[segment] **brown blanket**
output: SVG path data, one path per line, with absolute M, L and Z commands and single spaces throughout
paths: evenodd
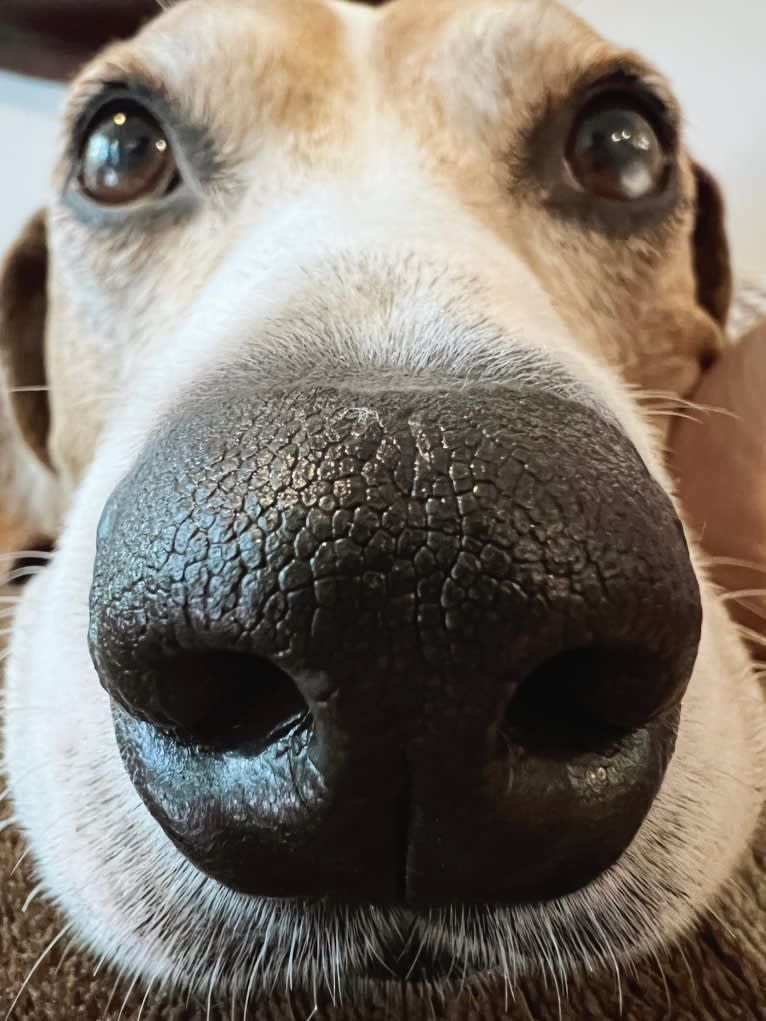
M 474 980 L 459 993 L 391 985 L 348 997 L 338 1006 L 322 1001 L 313 1015 L 314 1003 L 304 996 L 276 997 L 250 1004 L 250 1021 L 304 1021 L 312 1016 L 318 1021 L 375 1021 L 386 1018 L 414 1021 L 473 1021 L 509 1018 L 513 1021 L 654 1021 L 766 1021 L 766 810 L 760 831 L 740 870 L 713 909 L 683 944 L 620 975 L 619 982 L 614 968 L 558 991 L 551 982 L 525 982 L 506 1006 L 506 991 L 501 980 Z M 94 975 L 96 961 L 62 933 L 65 922 L 35 889 L 36 880 L 20 834 L 11 826 L 1 829 L 12 808 L 2 801 L 0 815 L 0 1021 L 14 1004 L 12 1018 L 18 1021 L 140 1021 L 225 1021 L 242 1018 L 242 1004 L 232 1012 L 229 1003 L 207 1010 L 207 1004 L 171 1002 L 151 993 L 133 992 L 105 968 Z M 754 292 L 751 310 L 741 296 L 735 317 L 738 329 L 745 329 L 766 305 L 766 290 Z
M 313 1017 L 318 1021 L 376 1021 L 387 1018 L 415 1021 L 474 1021 L 510 1018 L 516 1021 L 629 1021 L 766 1021 L 766 811 L 759 833 L 737 875 L 706 918 L 682 945 L 617 976 L 614 968 L 560 991 L 550 982 L 525 982 L 506 1006 L 506 991 L 501 980 L 470 981 L 460 993 L 389 985 L 351 996 L 338 1005 L 322 1001 Z M 0 1021 L 14 1004 L 12 1018 L 18 1021 L 140 1021 L 225 1021 L 242 1018 L 242 1004 L 232 1012 L 230 1003 L 208 1009 L 206 1004 L 171 1003 L 154 993 L 133 992 L 105 968 L 94 975 L 96 962 L 63 932 L 65 922 L 35 889 L 36 879 L 20 834 L 11 826 L 1 829 L 12 808 L 2 801 L 0 813 Z M 296 994 L 251 1003 L 250 1021 L 304 1021 L 313 1015 L 314 1002 Z M 766 302 L 766 292 L 757 296 L 758 312 Z M 752 317 L 740 317 L 743 329 Z
M 519 1021 L 614 1021 L 621 1017 L 628 1021 L 762 1021 L 766 1016 L 766 831 L 765 817 L 761 838 L 743 864 L 735 882 L 691 939 L 659 959 L 643 961 L 632 974 L 622 973 L 619 986 L 613 970 L 561 992 L 561 1005 L 552 983 L 524 983 L 506 1008 L 506 993 L 502 981 L 470 982 L 461 994 L 441 995 L 437 990 L 413 989 L 404 994 L 400 986 L 379 987 L 336 1006 L 320 1001 L 315 1021 L 374 1021 L 399 1018 L 414 1021 L 488 1021 L 507 1017 Z M 76 947 L 69 947 L 65 934 L 32 974 L 11 1016 L 19 1021 L 99 1021 L 121 1017 L 129 1021 L 185 1021 L 206 1021 L 206 1005 L 168 1002 L 150 994 L 141 1014 L 143 993 L 126 997 L 127 987 L 104 969 L 94 978 L 95 961 Z M 11 826 L 0 837 L 0 945 L 1 949 L 0 1016 L 2 1020 L 40 956 L 62 930 L 62 918 L 38 896 L 24 912 L 24 907 L 34 888 L 34 876 L 26 861 L 13 870 L 25 847 L 19 834 Z M 251 1021 L 307 1021 L 315 1006 L 307 997 L 296 995 L 250 1004 Z M 212 1021 L 241 1018 L 242 1004 L 232 1014 L 229 1003 L 210 1011 Z
M 613 1021 L 621 1017 L 629 1021 L 764 1021 L 766 1017 L 766 815 L 754 849 L 741 864 L 740 872 L 714 909 L 684 944 L 617 977 L 614 970 L 592 976 L 566 990 L 557 990 L 551 982 L 524 983 L 507 1003 L 503 981 L 470 981 L 460 993 L 392 985 L 368 990 L 337 1005 L 321 1001 L 315 1014 L 313 1000 L 299 995 L 272 998 L 250 1005 L 251 1021 L 303 1021 L 313 1015 L 316 1021 L 375 1021 L 386 1018 L 416 1021 L 491 1021 L 505 1017 L 520 1021 Z M 157 994 L 133 993 L 104 968 L 94 975 L 96 961 L 70 941 L 62 919 L 41 895 L 34 896 L 36 879 L 19 833 L 10 825 L 0 835 L 0 1021 L 12 1007 L 15 1021 L 103 1021 L 120 1017 L 127 1021 L 222 1021 L 243 1016 L 241 1003 L 236 1009 L 162 1000 Z M 0 64 L 41 74 L 64 77 L 104 38 L 129 31 L 153 6 L 153 0 L 0 0 Z M 11 808 L 4 802 L 0 807 L 0 820 L 7 818 Z
M 618 980 L 614 968 L 558 992 L 551 982 L 524 983 L 507 1006 L 503 981 L 486 979 L 469 983 L 460 994 L 391 985 L 346 998 L 342 1004 L 320 1002 L 315 1021 L 375 1021 L 389 1017 L 422 1021 L 491 1021 L 505 1017 L 518 1021 L 639 1021 L 766 1021 L 766 814 L 759 835 L 732 883 L 694 933 L 680 946 L 654 959 L 642 961 Z M 29 858 L 21 860 L 25 850 L 22 836 L 10 825 L 0 835 L 0 1021 L 15 1001 L 12 1017 L 19 1021 L 104 1021 L 121 1018 L 130 1021 L 207 1021 L 207 1004 L 172 1003 L 153 993 L 133 992 L 105 968 L 94 976 L 96 962 L 62 932 L 65 922 L 35 889 L 36 880 Z M 250 1004 L 250 1021 L 304 1021 L 313 1015 L 314 1003 L 298 994 Z M 210 1009 L 210 1021 L 242 1018 L 242 1004 L 232 1013 L 229 1003 Z M 6 801 L 0 804 L 0 828 L 12 809 Z M 759 309 L 766 297 L 759 295 Z

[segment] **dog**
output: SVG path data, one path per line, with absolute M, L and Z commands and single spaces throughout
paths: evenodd
M 250 999 L 282 982 L 308 989 L 396 975 L 437 981 L 473 972 L 580 974 L 612 958 L 630 962 L 686 933 L 726 884 L 754 835 L 766 765 L 766 711 L 751 659 L 710 580 L 697 541 L 684 528 L 662 452 L 667 430 L 644 412 L 653 392 L 687 396 L 724 345 L 731 283 L 722 201 L 714 181 L 686 152 L 680 108 L 664 76 L 551 0 L 398 0 L 376 9 L 339 0 L 184 0 L 86 66 L 70 89 L 49 203 L 6 258 L 1 287 L 3 531 L 8 561 L 31 533 L 56 539 L 51 562 L 26 585 L 13 621 L 6 675 L 5 752 L 14 806 L 45 890 L 64 911 L 81 943 L 148 985 Z

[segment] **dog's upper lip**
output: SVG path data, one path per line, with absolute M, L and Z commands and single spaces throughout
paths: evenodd
M 114 707 L 117 742 L 130 775 L 151 813 L 184 853 L 225 884 L 248 894 L 284 899 L 326 897 L 331 900 L 394 907 L 402 932 L 415 925 L 422 911 L 461 903 L 460 893 L 429 899 L 420 893 L 423 875 L 437 869 L 454 854 L 469 863 L 479 851 L 470 836 L 491 826 L 507 871 L 503 873 L 502 893 L 494 896 L 488 884 L 486 902 L 509 905 L 529 902 L 524 861 L 515 862 L 515 847 L 525 845 L 526 806 L 534 804 L 538 789 L 578 792 L 596 824 L 601 817 L 623 812 L 628 797 L 635 831 L 648 808 L 660 784 L 673 747 L 680 709 L 673 708 L 641 728 L 612 741 L 598 756 L 590 752 L 578 761 L 547 759 L 532 751 L 514 762 L 498 759 L 492 772 L 507 777 L 503 791 L 493 786 L 475 800 L 468 818 L 464 812 L 444 829 L 444 814 L 438 825 L 459 850 L 429 845 L 429 827 L 423 829 L 424 807 L 414 798 L 412 779 L 396 763 L 389 748 L 378 748 L 377 783 L 370 781 L 370 767 L 353 759 L 334 763 L 339 776 L 366 778 L 343 813 L 336 807 L 334 789 L 328 789 L 311 760 L 310 740 L 285 732 L 274 745 L 254 755 L 179 745 L 174 738 Z M 455 778 L 454 764 L 444 770 L 442 781 L 451 790 L 466 777 Z M 576 838 L 575 822 L 562 818 L 560 825 Z M 450 798 L 445 791 L 443 812 L 448 814 Z M 489 779 L 479 779 L 472 786 L 478 791 Z

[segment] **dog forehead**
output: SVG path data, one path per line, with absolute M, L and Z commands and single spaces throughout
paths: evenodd
M 504 157 L 530 129 L 532 121 L 555 101 L 569 95 L 581 78 L 598 76 L 599 70 L 613 71 L 618 61 L 646 78 L 674 104 L 662 79 L 635 54 L 623 50 L 606 40 L 558 0 L 393 0 L 374 40 L 384 93 L 396 108 L 400 118 L 439 168 L 451 167 L 470 191 L 471 165 L 478 156 L 487 166 Z M 460 173 L 460 164 L 466 161 L 465 173 Z
M 294 141 L 309 138 L 314 160 L 352 140 L 356 131 L 383 110 L 399 114 L 408 125 L 425 128 L 428 136 L 467 109 L 473 114 L 509 118 L 503 101 L 517 100 L 515 109 L 533 104 L 543 91 L 565 90 L 583 69 L 613 57 L 617 51 L 556 0 L 399 0 L 380 7 L 340 0 L 183 0 L 164 12 L 133 39 L 110 48 L 87 69 L 75 87 L 76 94 L 105 80 L 140 79 L 159 91 L 171 93 L 194 120 L 220 130 L 220 137 L 237 146 L 268 124 L 294 132 Z
M 387 56 L 391 64 L 405 64 L 415 56 L 421 64 L 432 66 L 440 62 L 457 76 L 465 74 L 466 67 L 453 62 L 460 57 L 483 66 L 488 59 L 508 63 L 507 72 L 513 73 L 530 65 L 534 70 L 544 59 L 548 67 L 581 65 L 591 60 L 594 53 L 587 47 L 602 46 L 615 50 L 583 20 L 557 0 L 394 0 L 384 11 L 386 16 L 381 19 L 381 35 L 385 40 Z

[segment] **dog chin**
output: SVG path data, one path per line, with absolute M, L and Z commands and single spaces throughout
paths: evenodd
M 555 980 L 659 949 L 687 929 L 733 871 L 753 832 L 759 810 L 753 772 L 762 750 L 763 710 L 754 684 L 739 684 L 752 668 L 717 600 L 705 590 L 705 625 L 698 664 L 686 698 L 676 751 L 657 801 L 624 857 L 591 885 L 555 902 L 513 908 L 456 906 L 424 913 L 304 901 L 276 901 L 244 896 L 219 885 L 182 858 L 146 810 L 129 781 L 116 748 L 109 705 L 89 662 L 85 641 L 88 577 L 82 517 L 66 536 L 54 563 L 28 586 L 17 618 L 8 674 L 7 751 L 10 783 L 19 822 L 29 841 L 45 892 L 63 908 L 74 930 L 94 952 L 128 974 L 152 982 L 207 992 L 212 984 L 232 993 L 280 986 L 335 989 L 360 979 L 452 980 L 471 972 L 497 972 L 511 985 L 529 973 L 545 972 Z
M 183 857 L 150 814 L 127 775 L 115 739 L 110 698 L 101 687 L 87 648 L 89 604 L 98 521 L 110 493 L 141 445 L 123 439 L 122 445 L 106 441 L 79 489 L 53 562 L 26 587 L 15 623 L 7 670 L 6 752 L 11 793 L 45 893 L 61 907 L 75 934 L 96 953 L 126 974 L 163 987 L 183 987 L 204 995 L 214 986 L 232 994 L 281 986 L 334 989 L 356 980 L 406 976 L 447 981 L 471 972 L 498 972 L 510 984 L 542 970 L 556 980 L 656 952 L 687 929 L 733 873 L 755 830 L 760 804 L 756 780 L 764 765 L 765 711 L 747 654 L 699 562 L 693 564 L 701 583 L 704 624 L 698 658 L 683 704 L 675 751 L 655 802 L 622 858 L 590 884 L 558 900 L 512 907 L 456 905 L 419 913 L 314 900 L 277 901 L 237 893 L 204 874 Z M 656 477 L 661 477 L 645 428 L 613 382 L 595 388 L 612 408 Z M 608 380 L 593 369 L 592 381 Z

